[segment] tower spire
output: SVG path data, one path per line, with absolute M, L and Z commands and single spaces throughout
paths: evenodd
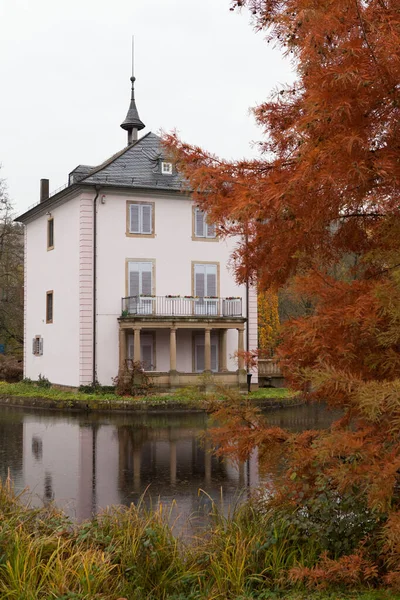
M 127 115 L 125 119 L 121 125 L 121 129 L 122 128 L 128 132 L 128 145 L 132 143 L 137 140 L 137 136 L 138 132 L 146 126 L 140 119 L 136 105 L 135 101 L 134 90 L 134 84 L 136 79 L 134 75 L 134 41 L 132 35 L 132 75 L 130 79 L 131 83 L 131 97 L 130 106 Z

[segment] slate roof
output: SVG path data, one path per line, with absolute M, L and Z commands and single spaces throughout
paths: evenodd
M 44 209 L 49 210 L 57 202 L 68 199 L 79 187 L 99 185 L 103 187 L 116 187 L 133 188 L 168 191 L 190 191 L 189 185 L 176 171 L 174 166 L 172 175 L 161 173 L 161 160 L 168 160 L 162 147 L 160 137 L 150 131 L 149 133 L 130 145 L 115 154 L 97 167 L 93 167 L 86 165 L 78 165 L 69 175 L 69 180 L 66 186 L 47 199 L 31 208 L 14 220 L 24 222 L 33 218 Z
M 76 183 L 87 177 L 89 173 L 95 169 L 97 167 L 85 165 L 78 165 L 74 170 L 70 172 L 68 179 L 69 184 Z
M 186 188 L 183 178 L 173 169 L 173 175 L 166 175 L 161 173 L 161 161 L 167 159 L 161 145 L 161 138 L 154 133 L 150 132 L 137 141 L 116 154 L 82 178 L 80 182 L 84 184 L 99 184 L 158 189 L 180 190 Z

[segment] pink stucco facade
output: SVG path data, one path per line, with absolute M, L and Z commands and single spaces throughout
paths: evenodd
M 189 196 L 179 193 L 149 191 L 97 189 L 93 187 L 79 192 L 26 222 L 25 296 L 26 300 L 25 331 L 25 376 L 36 380 L 40 374 L 54 383 L 69 386 L 88 384 L 93 381 L 93 325 L 94 199 L 97 192 L 96 211 L 97 232 L 96 241 L 96 354 L 95 375 L 102 385 L 111 385 L 120 368 L 119 325 L 121 314 L 121 299 L 129 295 L 127 272 L 130 261 L 152 263 L 152 294 L 161 298 L 170 295 L 189 296 L 194 294 L 194 264 L 216 265 L 218 297 L 238 297 L 242 298 L 242 316 L 246 317 L 246 288 L 236 284 L 230 265 L 230 257 L 237 239 L 199 239 L 194 236 L 194 205 Z M 168 373 L 170 369 L 170 326 L 153 328 L 149 325 L 141 334 L 152 334 L 152 370 L 156 373 Z M 194 345 L 201 332 L 187 327 L 176 331 L 176 370 L 181 373 L 198 373 L 193 363 Z M 130 202 L 152 203 L 154 228 L 152 235 L 127 235 L 127 207 Z M 238 331 L 231 327 L 226 334 L 226 372 L 235 373 L 238 367 L 234 354 L 238 347 Z M 255 290 L 250 289 L 248 336 L 250 349 L 257 347 L 257 306 Z M 45 322 L 46 294 L 50 290 L 53 294 L 53 318 L 51 323 Z M 54 249 L 47 250 L 47 223 L 50 215 L 54 222 Z M 43 352 L 39 357 L 32 354 L 32 338 L 42 336 Z M 212 329 L 211 337 L 219 345 L 220 332 Z M 128 356 L 132 342 L 128 331 L 126 352 Z

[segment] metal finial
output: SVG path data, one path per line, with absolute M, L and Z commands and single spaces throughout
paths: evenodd
M 135 79 L 135 68 L 134 70 L 135 64 L 135 36 L 132 36 L 132 77 L 134 81 Z M 132 79 L 131 80 L 132 82 Z
M 129 109 L 126 117 L 124 121 L 121 125 L 122 128 L 128 132 L 128 143 L 133 143 L 131 142 L 137 139 L 137 132 L 145 127 L 144 123 L 140 120 L 135 101 L 134 88 L 134 83 L 136 79 L 134 75 L 134 37 L 132 34 L 132 74 L 130 78 L 131 84 L 131 101 Z

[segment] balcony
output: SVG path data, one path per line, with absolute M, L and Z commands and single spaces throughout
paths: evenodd
M 232 318 L 242 317 L 242 298 L 238 297 L 229 297 L 225 298 L 207 297 L 202 298 L 198 297 L 178 296 L 131 296 L 122 298 L 122 317 L 148 316 L 161 317 L 178 317 L 199 318 L 203 317 Z

